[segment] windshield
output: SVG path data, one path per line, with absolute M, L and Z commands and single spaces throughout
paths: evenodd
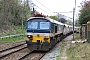
M 27 25 L 28 27 L 26 28 L 33 29 L 37 29 L 38 27 L 38 22 L 28 22 Z
M 32 22 L 28 21 L 27 24 L 27 28 L 30 29 L 49 29 L 50 27 L 50 22 L 33 22 L 35 21 Z
M 40 29 L 49 29 L 50 23 L 48 22 L 40 22 Z

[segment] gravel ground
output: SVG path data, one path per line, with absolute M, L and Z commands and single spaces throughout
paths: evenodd
M 22 59 L 25 60 L 39 60 L 39 58 L 43 55 L 40 53 L 32 53 L 32 54 L 27 57 L 28 58 Z
M 59 43 L 49 52 L 40 60 L 56 60 L 56 59 L 60 54 L 60 48 L 62 43 L 61 42 Z
M 73 35 L 71 35 L 69 36 L 62 40 L 67 41 L 71 41 L 73 39 Z
M 60 50 L 62 43 L 61 41 L 60 43 L 59 43 L 48 53 L 40 60 L 56 60 L 56 59 L 60 54 Z M 62 60 L 66 60 L 67 58 L 66 53 L 66 49 L 64 49 L 63 52 Z M 73 36 L 71 35 L 67 37 L 63 40 L 65 41 L 68 41 L 73 39 Z M 65 47 L 69 47 L 68 43 Z M 63 57 L 64 56 L 66 57 Z

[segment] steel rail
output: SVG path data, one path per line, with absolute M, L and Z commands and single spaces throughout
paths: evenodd
M 30 52 L 18 59 L 18 60 L 22 60 L 34 52 L 35 51 L 32 51 Z
M 44 57 L 46 53 L 44 53 L 39 59 L 39 60 L 43 58 L 43 55 Z
M 0 53 L 4 52 L 8 50 L 13 49 L 15 48 L 23 45 L 27 43 L 22 43 L 24 44 L 19 44 L 19 45 L 8 48 L 0 51 Z
M 28 47 L 24 47 L 22 48 L 21 48 L 15 51 L 9 53 L 0 57 L 0 59 L 1 59 L 13 53 L 17 52 L 26 48 Z

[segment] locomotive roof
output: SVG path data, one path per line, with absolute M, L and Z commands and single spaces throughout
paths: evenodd
M 33 16 L 28 19 L 28 20 L 36 18 L 42 18 L 50 21 L 50 22 L 62 25 L 64 25 L 64 24 L 55 20 L 50 18 L 50 17 L 39 14 L 37 14 Z

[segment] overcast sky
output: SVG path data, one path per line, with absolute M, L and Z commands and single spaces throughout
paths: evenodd
M 75 7 L 75 0 L 32 0 L 36 4 L 36 6 L 38 6 L 38 7 L 35 7 L 35 9 L 41 13 L 45 14 L 45 15 L 54 15 L 55 13 L 52 12 L 69 12 L 69 11 L 73 11 L 73 9 Z M 79 10 L 79 7 L 78 6 L 80 6 L 80 3 L 85 0 L 76 0 L 76 14 L 75 14 L 75 19 L 77 16 L 78 12 L 77 12 Z M 72 18 L 73 17 L 73 13 L 59 13 L 63 15 L 70 17 Z M 42 3 L 40 4 L 40 3 Z M 45 5 L 43 6 L 43 5 Z M 46 7 L 48 7 L 46 8 Z M 49 8 L 47 9 L 47 8 Z M 43 10 L 45 10 L 43 11 Z M 39 2 L 40 2 L 40 3 Z M 43 4 L 43 5 L 42 5 Z M 45 6 L 45 7 L 44 6 Z M 41 9 L 40 9 L 41 8 Z

